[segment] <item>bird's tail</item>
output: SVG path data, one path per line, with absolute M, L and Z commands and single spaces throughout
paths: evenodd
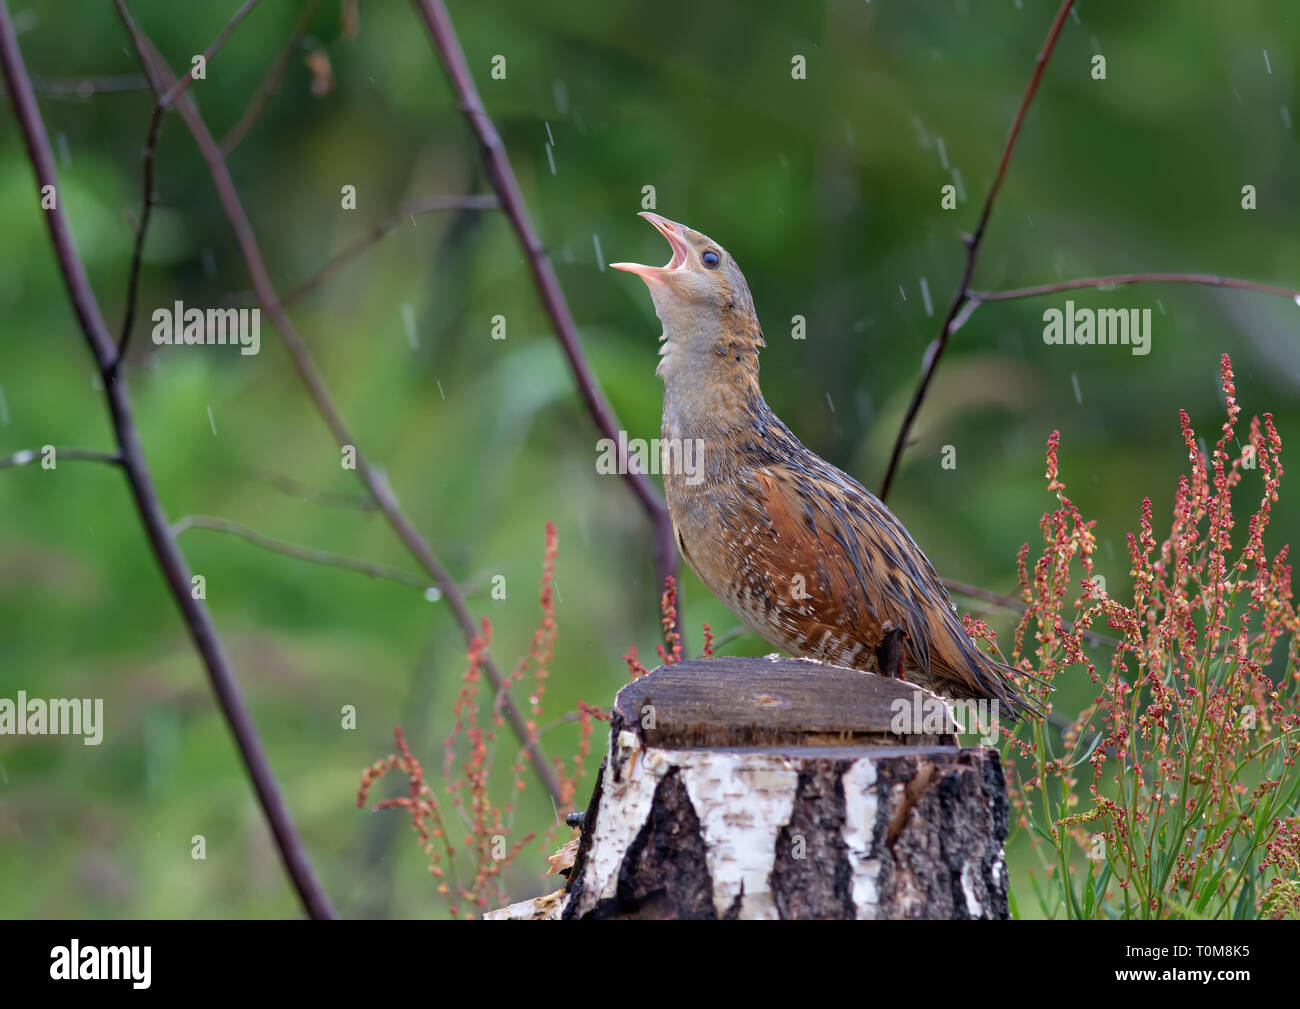
M 1013 724 L 1027 716 L 1040 719 L 1046 715 L 1042 705 L 1028 693 L 1029 681 L 1045 682 L 1040 677 L 1008 665 L 985 652 L 957 625 L 948 635 L 955 649 L 931 650 L 930 660 L 933 674 L 935 664 L 950 666 L 935 678 L 958 699 L 995 702 L 997 706 L 990 720 L 1003 719 Z
M 1040 720 L 1047 714 L 1041 704 L 1029 695 L 1025 678 L 1039 680 L 1040 678 L 999 661 L 978 649 L 973 649 L 978 656 L 977 677 L 986 688 L 991 698 L 998 703 L 998 714 L 1013 723 L 1027 716 Z

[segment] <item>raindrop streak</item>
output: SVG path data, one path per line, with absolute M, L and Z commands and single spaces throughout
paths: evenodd
M 61 131 L 55 135 L 61 161 L 65 168 L 70 164 L 70 152 L 66 134 Z
M 445 393 L 441 384 L 440 380 L 435 380 L 435 384 L 436 384 L 440 394 L 440 397 L 445 400 Z
M 553 146 L 555 142 L 554 141 L 553 135 L 548 121 L 544 124 L 546 129 L 548 137 L 548 143 Z
M 215 420 L 211 406 L 208 403 L 207 408 L 207 412 L 210 425 L 214 437 L 217 436 L 217 431 L 215 425 Z
M 826 393 L 826 398 L 830 409 L 832 413 L 835 413 L 835 409 L 833 401 L 829 390 Z
M 1080 406 L 1082 403 L 1081 390 L 1077 375 L 1077 373 L 1072 373 L 1071 379 L 1076 401 Z
M 552 146 L 549 143 L 546 147 L 546 152 L 551 174 L 556 176 L 556 166 L 553 154 Z
M 953 167 L 951 171 L 953 182 L 956 188 L 958 201 L 961 203 L 966 203 L 966 197 L 963 180 L 959 169 Z
M 1156 304 L 1158 309 L 1162 315 L 1166 314 L 1162 299 L 1156 299 Z
M 1266 49 L 1262 50 L 1266 71 L 1271 76 L 1271 66 L 1268 53 Z
M 900 284 L 899 287 L 900 294 L 905 302 L 907 300 L 905 291 L 903 285 Z
M 602 248 L 598 234 L 593 233 L 593 241 L 597 263 L 600 271 L 603 272 L 605 268 Z
M 1280 107 L 1282 121 L 1285 129 L 1290 130 L 1292 126 L 1290 111 L 1288 106 L 1284 105 Z
M 936 135 L 935 141 L 942 167 L 945 171 L 949 169 L 949 165 L 945 145 L 942 137 Z
M 415 320 L 414 310 L 409 302 L 405 302 L 402 306 L 402 314 L 405 328 L 409 343 L 412 349 L 418 348 L 419 344 Z
M 925 312 L 928 318 L 933 316 L 933 307 L 926 277 L 920 278 L 920 288 Z
M 0 426 L 9 426 L 9 415 L 3 387 L 0 387 Z
M 568 109 L 568 100 L 567 89 L 562 81 L 556 80 L 553 85 L 553 100 L 558 113 L 562 116 L 566 114 Z
M 928 149 L 930 145 L 929 137 L 921 120 L 915 113 L 912 117 L 912 122 L 917 135 L 918 145 L 923 149 Z

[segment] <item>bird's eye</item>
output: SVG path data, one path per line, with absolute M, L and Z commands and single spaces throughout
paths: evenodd
M 717 268 L 720 262 L 720 256 L 716 251 L 708 250 L 701 255 L 701 260 L 705 267 L 711 269 Z

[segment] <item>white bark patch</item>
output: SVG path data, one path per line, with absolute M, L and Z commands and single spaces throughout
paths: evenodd
M 599 900 L 615 897 L 619 871 L 624 856 L 649 816 L 658 782 L 671 766 L 663 760 L 647 759 L 636 733 L 624 730 L 619 736 L 611 760 L 607 762 L 602 784 L 603 798 L 598 808 L 586 876 L 592 884 L 587 891 L 592 896 L 583 902 L 591 907 Z M 615 781 L 616 766 L 621 780 Z M 656 755 L 663 751 L 648 751 Z
M 875 789 L 876 769 L 873 760 L 863 758 L 853 762 L 842 778 L 846 804 L 846 816 L 842 834 L 847 847 L 847 853 L 852 871 L 852 899 L 857 911 L 857 919 L 874 919 L 877 915 L 879 897 L 877 881 L 880 867 L 874 846 L 878 807 Z
M 730 909 L 737 896 L 741 894 L 740 918 L 778 920 L 779 914 L 770 890 L 770 876 L 775 863 L 777 834 L 790 820 L 798 784 L 798 775 L 787 759 L 775 756 L 743 755 L 711 751 L 676 751 L 673 756 L 701 824 L 712 883 L 714 905 L 720 917 Z
M 975 919 L 982 919 L 986 917 L 985 910 L 976 893 L 976 888 L 981 886 L 979 865 L 973 862 L 968 861 L 963 864 L 961 872 L 961 883 L 968 914 Z
M 592 909 L 599 901 L 615 897 L 623 859 L 648 820 L 659 783 L 675 767 L 699 819 L 713 890 L 713 903 L 720 916 L 729 911 L 741 894 L 740 917 L 748 919 L 777 919 L 779 915 L 770 890 L 770 876 L 775 863 L 778 832 L 790 821 L 798 784 L 798 773 L 784 757 L 699 750 L 666 750 L 641 746 L 637 734 L 625 730 L 618 738 L 606 768 L 584 877 L 586 883 L 579 913 Z

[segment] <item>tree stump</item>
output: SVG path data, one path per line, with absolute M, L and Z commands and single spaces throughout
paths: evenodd
M 1003 773 L 996 749 L 959 747 L 951 713 L 941 698 L 909 682 L 803 660 L 729 657 L 689 661 L 662 667 L 621 689 L 611 715 L 610 745 L 587 811 L 566 894 L 495 911 L 491 917 L 841 919 L 1008 918 L 1007 876 L 1003 853 L 1008 811 Z

